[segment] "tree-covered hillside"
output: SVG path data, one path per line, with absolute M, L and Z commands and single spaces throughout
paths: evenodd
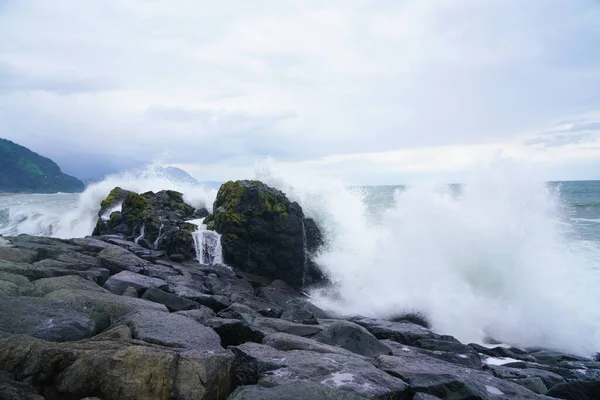
M 84 188 L 84 184 L 76 178 L 63 173 L 55 162 L 11 141 L 4 139 L 0 139 L 0 192 L 54 193 L 57 192 L 81 192 Z

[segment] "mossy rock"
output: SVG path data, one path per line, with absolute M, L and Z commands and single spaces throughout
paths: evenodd
M 230 181 L 221 186 L 213 206 L 214 214 L 203 221 L 209 229 L 213 229 L 220 233 L 224 262 L 244 272 L 263 276 L 273 279 L 281 279 L 295 287 L 302 286 L 307 257 L 304 235 L 304 217 L 301 207 L 296 203 L 290 201 L 284 193 L 259 181 L 241 180 L 243 181 Z
M 106 212 L 108 210 L 117 206 L 124 201 L 130 192 L 119 187 L 114 187 L 109 194 L 101 203 L 101 207 L 99 213 L 98 211 L 98 216 L 103 216 Z

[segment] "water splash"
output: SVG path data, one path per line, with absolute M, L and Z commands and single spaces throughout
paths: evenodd
M 287 193 L 290 198 L 299 202 L 309 217 L 313 217 L 324 231 L 328 243 L 315 260 L 334 283 L 330 289 L 311 292 L 316 304 L 343 314 L 387 317 L 413 311 L 424 312 L 436 330 L 454 335 L 464 342 L 479 342 L 488 336 L 512 345 L 545 347 L 580 354 L 590 354 L 600 349 L 600 249 L 597 244 L 591 246 L 569 235 L 571 222 L 563 216 L 563 207 L 556 192 L 525 170 L 506 165 L 483 168 L 472 176 L 459 192 L 449 186 L 427 186 L 411 187 L 395 194 L 395 201 L 376 224 L 368 214 L 360 192 L 349 190 L 343 184 L 316 177 L 286 172 L 277 166 L 262 164 L 257 172 L 257 177 Z
M 96 224 L 101 203 L 113 188 L 118 186 L 124 189 L 140 193 L 149 191 L 174 190 L 183 193 L 184 201 L 195 208 L 207 208 L 210 212 L 217 190 L 170 179 L 159 165 L 151 164 L 142 169 L 109 176 L 102 181 L 88 186 L 82 194 L 54 194 L 16 195 L 1 198 L 2 207 L 5 211 L 0 215 L 0 234 L 8 235 L 25 234 L 41 236 L 50 236 L 62 238 L 83 237 L 91 234 Z M 120 210 L 120 205 L 108 211 L 101 217 L 109 218 L 111 212 Z

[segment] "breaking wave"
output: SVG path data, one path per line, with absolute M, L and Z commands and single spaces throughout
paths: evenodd
M 457 191 L 455 186 L 416 186 L 397 191 L 388 209 L 377 220 L 367 211 L 365 193 L 328 180 L 285 172 L 270 161 L 257 167 L 257 177 L 281 189 L 302 205 L 307 215 L 315 218 L 326 233 L 329 242 L 316 261 L 330 278 L 334 286 L 312 292 L 313 301 L 320 306 L 343 314 L 386 317 L 417 311 L 425 314 L 437 331 L 454 335 L 464 342 L 481 342 L 487 337 L 522 347 L 546 347 L 579 354 L 589 354 L 600 350 L 600 251 L 597 243 L 576 239 L 558 192 L 535 177 L 506 165 L 484 168 Z

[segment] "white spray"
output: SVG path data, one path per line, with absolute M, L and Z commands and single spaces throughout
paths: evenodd
M 481 341 L 486 335 L 514 345 L 547 347 L 580 354 L 589 354 L 600 349 L 600 248 L 570 238 L 566 233 L 569 227 L 561 213 L 562 207 L 555 193 L 540 181 L 506 167 L 489 168 L 469 180 L 458 197 L 445 187 L 411 187 L 396 195 L 395 204 L 385 212 L 378 226 L 367 216 L 359 193 L 344 189 L 344 185 L 332 183 L 318 178 L 288 174 L 268 163 L 260 165 L 256 176 L 281 189 L 302 205 L 307 215 L 314 217 L 325 230 L 328 244 L 316 261 L 335 284 L 330 290 L 312 292 L 313 301 L 320 306 L 346 314 L 385 317 L 416 310 L 426 313 L 436 330 L 454 335 L 465 342 Z

